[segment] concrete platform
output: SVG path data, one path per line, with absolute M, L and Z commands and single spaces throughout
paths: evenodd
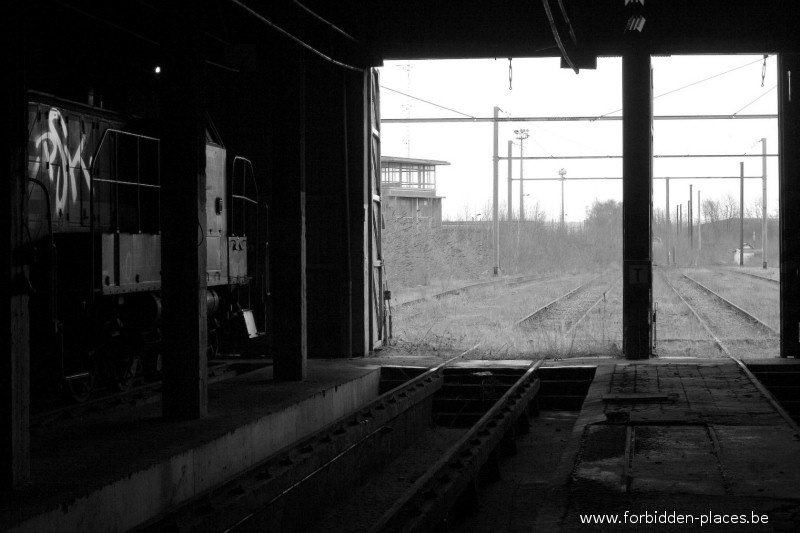
M 597 361 L 596 375 L 580 413 L 542 411 L 541 418 L 532 420 L 531 433 L 520 440 L 517 454 L 501 462 L 501 480 L 481 487 L 480 511 L 448 529 L 456 532 L 605 531 L 610 528 L 634 531 L 797 531 L 800 527 L 800 437 L 797 425 L 783 417 L 742 368 L 730 360 L 682 360 L 641 362 Z M 598 519 L 619 521 L 617 526 L 589 522 L 593 514 Z M 755 515 L 768 523 L 751 524 Z M 683 515 L 685 524 L 675 522 Z
M 225 481 L 294 442 L 329 424 L 378 396 L 380 375 L 379 366 L 310 360 L 307 381 L 300 383 L 277 383 L 272 380 L 272 369 L 266 368 L 209 386 L 209 416 L 201 421 L 169 422 L 160 418 L 160 404 L 153 404 L 115 414 L 91 415 L 48 432 L 31 434 L 31 481 L 18 490 L 0 494 L 0 530 L 16 532 L 94 531 L 125 531 Z

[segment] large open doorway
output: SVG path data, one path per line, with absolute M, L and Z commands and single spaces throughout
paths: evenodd
M 392 341 L 403 350 L 435 349 L 446 353 L 481 345 L 479 352 L 490 358 L 561 358 L 622 356 L 622 61 L 618 58 L 599 58 L 597 69 L 575 73 L 559 68 L 558 59 L 427 61 L 389 61 L 381 70 L 384 233 L 384 257 L 392 307 Z M 671 277 L 684 275 L 724 285 L 730 300 L 777 328 L 777 283 L 745 276 L 745 272 L 777 279 L 777 242 L 778 182 L 775 56 L 654 56 L 654 120 L 652 238 L 653 281 L 652 352 L 655 356 L 713 357 L 722 355 L 708 320 L 704 326 Z M 764 355 L 777 356 L 778 340 L 756 337 L 736 340 L 743 347 L 763 346 Z M 739 161 L 745 162 L 744 210 L 740 205 Z M 741 248 L 742 267 L 732 265 L 737 248 Z M 766 204 L 762 196 L 762 184 L 767 183 Z

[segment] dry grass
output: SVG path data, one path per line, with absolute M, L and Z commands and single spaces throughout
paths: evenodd
M 423 302 L 394 310 L 394 330 L 396 349 L 401 353 L 428 353 L 450 354 L 481 344 L 475 356 L 486 359 L 535 359 L 542 358 L 563 359 L 577 357 L 605 356 L 622 357 L 622 289 L 618 278 L 605 292 L 604 296 L 576 327 L 571 328 L 556 319 L 529 329 L 513 327 L 516 321 L 596 275 L 589 272 L 573 272 L 510 290 L 504 287 L 488 287 L 469 293 Z M 659 274 L 654 277 L 653 297 L 656 314 L 656 355 L 663 357 L 720 357 L 719 353 L 703 327 L 674 292 L 666 284 Z M 753 280 L 756 285 L 742 284 L 728 288 L 730 292 L 736 291 L 745 299 L 764 292 L 761 281 Z
M 594 272 L 567 273 L 557 278 L 511 289 L 500 287 L 489 287 L 469 293 L 428 301 L 397 309 L 394 316 L 394 334 L 399 347 L 408 352 L 435 350 L 441 352 L 466 349 L 480 342 L 480 357 L 490 359 L 534 359 L 542 357 L 563 358 L 585 355 L 616 355 L 619 351 L 618 344 L 619 332 L 611 333 L 609 326 L 613 321 L 609 307 L 597 307 L 594 312 L 601 317 L 571 331 L 564 324 L 552 323 L 529 330 L 514 326 L 518 320 L 595 276 Z M 582 338 L 600 338 L 608 340 L 604 349 L 592 343 L 576 342 L 578 335 Z
M 779 286 L 731 272 L 705 269 L 693 269 L 685 271 L 687 274 L 749 313 L 755 316 L 779 332 L 780 320 Z

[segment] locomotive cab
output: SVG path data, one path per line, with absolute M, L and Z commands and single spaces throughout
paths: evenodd
M 161 304 L 160 142 L 156 136 L 147 134 L 129 118 L 100 109 L 31 92 L 29 102 L 28 180 L 27 226 L 30 248 L 31 315 L 34 362 L 32 385 L 46 387 L 58 380 L 72 399 L 84 400 L 99 382 L 114 390 L 128 389 L 139 374 L 154 379 L 159 372 Z M 206 138 L 206 222 L 202 237 L 207 249 L 207 308 L 210 350 L 216 354 L 224 333 L 243 330 L 250 338 L 258 336 L 252 316 L 251 281 L 259 267 L 248 259 L 248 230 L 258 226 L 258 195 L 250 162 L 237 156 L 228 171 L 227 151 L 209 119 Z

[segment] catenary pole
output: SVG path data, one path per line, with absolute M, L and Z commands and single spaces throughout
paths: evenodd
M 743 198 L 744 192 L 744 162 L 740 162 L 740 233 L 740 242 L 739 265 L 743 267 L 744 261 L 743 262 L 744 253 L 744 231 L 743 227 L 744 213 L 744 202 Z
M 766 138 L 761 138 L 762 148 L 762 268 L 766 269 L 768 265 L 767 254 L 767 235 L 768 231 L 767 206 L 767 153 Z
M 499 262 L 500 258 L 499 225 L 499 217 L 498 219 L 499 210 L 498 206 L 499 200 L 499 155 L 498 151 L 499 137 L 498 124 L 497 120 L 500 108 L 495 106 L 493 110 L 494 121 L 493 124 L 493 136 L 494 140 L 493 145 L 493 228 L 495 256 L 494 271 L 494 276 L 498 276 L 500 268 Z

